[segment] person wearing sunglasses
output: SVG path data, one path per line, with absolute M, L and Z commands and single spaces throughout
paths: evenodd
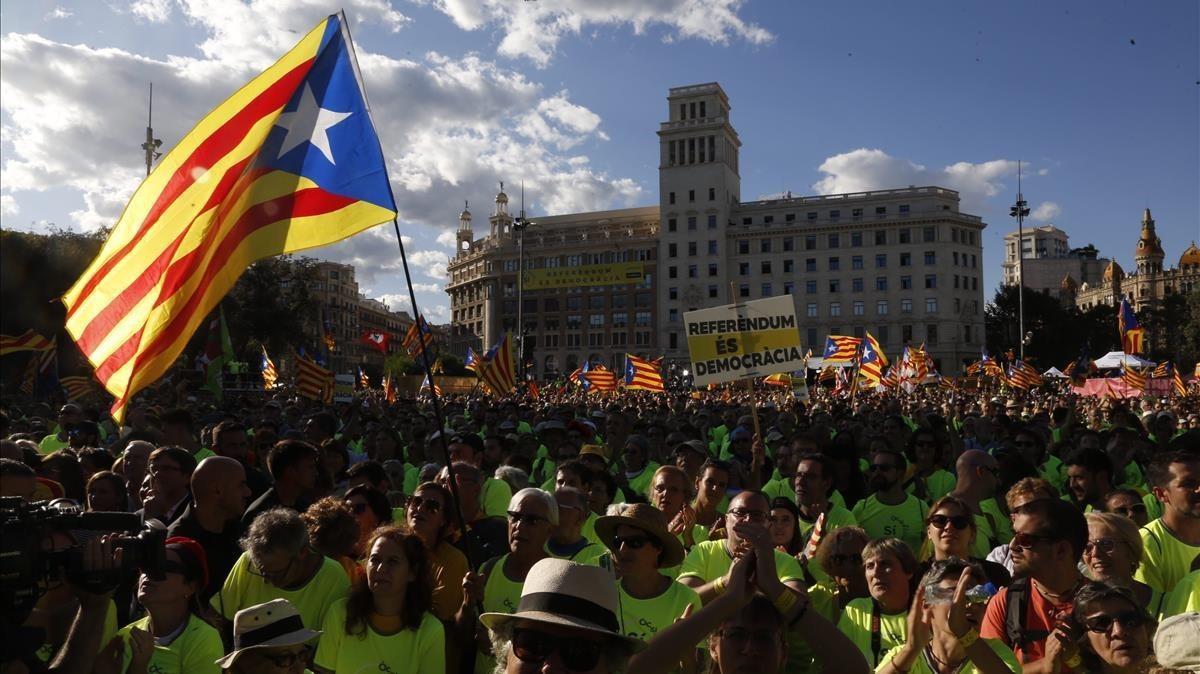
M 310 642 L 314 642 L 322 633 L 305 627 L 295 607 L 285 599 L 277 599 L 240 610 L 235 616 L 233 626 L 233 651 L 215 662 L 228 674 L 303 674 L 311 655 Z
M 1078 635 L 1075 641 L 1082 664 L 1077 670 L 1100 674 L 1131 674 L 1144 671 L 1152 663 L 1151 648 L 1155 625 L 1152 617 L 1127 588 L 1092 581 L 1084 584 L 1076 593 L 1069 632 L 1071 636 Z
M 483 564 L 477 573 L 467 573 L 463 579 L 464 598 L 455 619 L 459 641 L 470 644 L 473 634 L 483 651 L 476 654 L 475 671 L 479 673 L 490 672 L 495 660 L 487 650 L 486 635 L 476 629 L 476 607 L 481 604 L 484 610 L 493 613 L 511 613 L 517 609 L 525 582 L 535 563 L 549 556 L 545 546 L 559 520 L 557 503 L 552 495 L 540 489 L 531 487 L 519 490 L 508 503 L 508 552 Z
M 903 453 L 889 447 L 880 447 L 870 458 L 868 466 L 869 484 L 875 492 L 854 506 L 852 513 L 856 521 L 874 539 L 893 537 L 903 540 L 914 551 L 919 550 L 924 537 L 924 523 L 928 513 L 928 505 L 915 496 L 906 492 L 904 488 L 904 477 L 907 465 Z
M 973 515 L 965 502 L 954 496 L 946 496 L 935 503 L 931 508 L 926 531 L 931 557 L 923 566 L 920 573 L 927 571 L 931 562 L 954 558 L 966 559 L 980 567 L 985 577 L 982 582 L 991 583 L 995 588 L 1003 587 L 1009 584 L 1011 577 L 1008 571 L 1000 564 L 983 560 L 977 545 L 977 517 Z
M 1142 559 L 1143 545 L 1137 526 L 1128 518 L 1110 513 L 1091 512 L 1086 514 L 1089 536 L 1082 559 L 1088 576 L 1094 580 L 1129 589 L 1135 598 L 1153 615 L 1159 615 L 1165 594 L 1135 579 L 1134 574 Z
M 907 617 L 907 637 L 904 644 L 887 652 L 876 671 L 882 674 L 1006 674 L 1023 671 L 1012 649 L 999 640 L 980 638 L 978 630 L 987 604 L 993 593 L 990 587 L 976 584 L 984 580 L 981 568 L 958 556 L 935 561 L 924 575 Z
M 625 504 L 618 515 L 598 518 L 596 526 L 597 533 L 609 551 L 615 570 L 619 576 L 618 586 L 623 634 L 647 641 L 681 617 L 690 605 L 695 611 L 701 607 L 699 595 L 691 588 L 674 581 L 672 577 L 663 573 L 664 569 L 678 566 L 686 554 L 680 540 L 668 531 L 665 513 L 648 504 Z
M 137 602 L 147 611 L 147 616 L 121 629 L 109 647 L 111 655 L 120 650 L 122 658 L 121 672 L 128 674 L 145 674 L 149 672 L 182 672 L 215 673 L 219 671 L 216 661 L 223 656 L 224 650 L 219 631 L 204 620 L 201 591 L 207 584 L 207 562 L 203 546 L 191 539 L 178 537 L 167 539 L 162 577 L 155 579 L 144 571 L 138 578 L 136 589 Z
M 913 467 L 912 477 L 904 483 L 906 491 L 927 502 L 932 502 L 948 494 L 954 489 L 956 480 L 954 475 L 942 467 L 943 459 L 942 445 L 937 433 L 930 429 L 920 428 L 910 436 L 906 451 L 906 457 Z
M 910 547 L 898 538 L 885 538 L 869 541 L 862 553 L 864 571 L 870 597 L 851 600 L 846 606 L 838 622 L 838 627 L 856 646 L 873 669 L 879 666 L 883 655 L 889 650 L 905 643 L 907 628 L 906 618 L 913 596 L 914 580 L 918 567 L 917 561 Z
M 375 529 L 370 540 L 364 576 L 357 579 L 347 596 L 334 602 L 329 609 L 322 625 L 322 635 L 313 660 L 315 671 L 321 674 L 348 672 L 410 672 L 414 674 L 441 674 L 446 671 L 445 633 L 442 623 L 430 612 L 432 583 L 426 549 L 421 540 L 396 524 Z
M 1145 526 L 1150 520 L 1148 508 L 1141 495 L 1137 490 L 1125 488 L 1111 490 L 1105 498 L 1104 507 L 1104 512 L 1116 514 L 1130 519 L 1139 527 Z
M 1016 652 L 1026 672 L 1038 674 L 1059 671 L 1069 659 L 1060 639 L 1049 638 L 1060 617 L 1069 613 L 1074 594 L 1083 579 L 1078 567 L 1088 536 L 1086 521 L 1077 508 L 1062 499 L 1038 499 L 1025 504 L 1012 518 L 1014 534 L 1010 547 L 1016 581 L 1001 590 L 989 605 L 980 633 L 984 638 L 1000 639 Z M 1010 612 L 1025 616 L 1024 625 L 1008 619 Z
M 359 537 L 354 556 L 356 560 L 365 557 L 368 548 L 367 543 L 376 527 L 392 523 L 393 519 L 393 509 L 383 492 L 366 485 L 352 486 L 346 493 L 344 499 L 353 512 L 359 526 Z
M 452 497 L 448 490 L 438 483 L 428 482 L 420 484 L 408 501 L 405 520 L 410 531 L 423 542 L 429 557 L 433 585 L 431 610 L 440 620 L 447 621 L 452 620 L 462 602 L 462 580 L 469 569 L 466 557 L 448 541 L 453 526 Z
M 807 568 L 811 571 L 816 567 L 820 568 L 825 578 L 807 589 L 814 608 L 818 613 L 835 624 L 849 601 L 870 596 L 863 566 L 862 552 L 869 541 L 867 533 L 857 526 L 846 526 L 828 532 L 815 553 L 815 564 L 810 563 Z

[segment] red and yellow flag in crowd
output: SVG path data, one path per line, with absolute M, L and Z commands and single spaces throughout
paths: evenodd
M 505 334 L 498 343 L 491 347 L 486 354 L 476 360 L 476 374 L 494 395 L 501 395 L 511 393 L 516 387 L 516 374 L 514 357 L 510 342 L 509 335 Z
M 657 392 L 665 392 L 664 380 L 659 370 L 661 359 L 651 361 L 627 353 L 624 376 L 624 383 L 626 388 L 630 390 L 639 390 Z
M 31 330 L 27 331 L 19 336 L 0 335 L 0 356 L 23 351 L 45 351 L 51 347 L 51 340 Z
M 615 373 L 602 365 L 593 365 L 589 370 L 581 374 L 581 377 L 587 380 L 590 385 L 588 390 L 596 392 L 609 392 L 617 390 L 617 379 Z
M 296 370 L 295 383 L 297 391 L 302 396 L 326 402 L 332 402 L 334 386 L 334 377 L 332 372 L 301 354 L 296 354 L 295 359 Z
M 342 14 L 324 19 L 289 52 L 201 119 L 139 186 L 97 257 L 62 299 L 67 309 L 66 327 L 95 369 L 96 376 L 115 397 L 113 416 L 120 421 L 131 398 L 170 369 L 192 335 L 251 262 L 332 243 L 394 218 L 396 211 L 379 142 L 370 117 Z

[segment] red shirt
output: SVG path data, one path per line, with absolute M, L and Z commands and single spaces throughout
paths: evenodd
M 1008 588 L 1002 588 L 990 601 L 980 629 L 980 637 L 1001 640 L 1015 651 L 1019 661 L 1024 665 L 1041 660 L 1045 655 L 1045 638 L 1035 641 L 1027 642 L 1023 647 L 1017 648 L 1009 640 L 1005 629 Z M 1052 602 L 1038 591 L 1036 584 L 1030 581 L 1025 625 L 1025 629 L 1046 634 L 1050 633 L 1060 618 L 1071 613 L 1073 601 L 1067 600 L 1057 604 Z M 1064 667 L 1062 671 L 1070 671 Z

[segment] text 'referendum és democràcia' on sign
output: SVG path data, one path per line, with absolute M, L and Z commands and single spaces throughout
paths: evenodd
M 694 376 L 694 385 L 698 386 L 803 369 L 803 359 L 800 336 L 792 296 L 781 296 L 683 313 L 688 345 Z

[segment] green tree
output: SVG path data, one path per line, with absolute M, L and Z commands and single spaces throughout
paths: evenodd
M 263 345 L 277 362 L 299 345 L 298 336 L 305 334 L 306 321 L 316 313 L 317 301 L 310 291 L 310 284 L 317 280 L 315 260 L 305 257 L 279 256 L 259 261 L 249 266 L 223 301 L 235 351 L 243 361 L 257 362 L 258 352 Z
M 1062 367 L 1079 356 L 1082 351 L 1095 358 L 1117 347 L 1115 310 L 1110 307 L 1098 307 L 1082 313 L 1075 305 L 1064 305 L 1057 297 L 1041 292 L 1026 289 L 1024 299 L 1025 331 L 1028 335 L 1025 350 L 1026 357 L 1043 369 L 1052 366 Z M 993 354 L 1002 354 L 1010 350 L 1019 354 L 1019 309 L 1017 288 L 1005 286 L 999 289 L 985 310 L 985 326 L 988 350 Z

